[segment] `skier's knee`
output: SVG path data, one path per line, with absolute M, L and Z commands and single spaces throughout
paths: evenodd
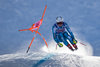
M 75 51 L 74 50 L 70 44 L 68 44 L 67 46 L 71 51 Z
M 77 51 L 78 48 L 76 44 L 73 44 L 73 46 Z

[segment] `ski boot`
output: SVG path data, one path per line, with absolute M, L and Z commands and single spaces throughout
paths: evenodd
M 75 44 L 73 44 L 73 46 L 75 49 L 76 51 L 78 48 L 76 44 Z
M 59 48 L 60 47 L 63 47 L 63 44 L 62 43 L 58 43 Z
M 67 46 L 71 51 L 75 51 L 74 50 L 70 44 L 68 44 Z

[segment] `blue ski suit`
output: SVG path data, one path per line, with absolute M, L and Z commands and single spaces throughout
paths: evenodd
M 53 37 L 56 42 L 56 43 L 63 42 L 66 46 L 70 43 L 67 42 L 68 39 L 73 46 L 75 44 L 73 42 L 74 36 L 69 27 L 67 23 L 63 22 L 63 24 L 60 28 L 57 24 L 57 23 L 54 24 L 52 28 Z

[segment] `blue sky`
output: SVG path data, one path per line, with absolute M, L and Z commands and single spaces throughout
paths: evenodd
M 34 35 L 34 33 L 29 32 L 31 31 L 20 32 L 17 30 L 31 27 L 32 24 L 39 20 L 40 20 L 41 17 L 46 3 L 47 5 L 47 9 L 46 14 L 45 14 L 43 23 L 39 30 L 44 37 L 47 41 L 48 42 L 52 40 L 52 34 L 51 29 L 53 24 L 56 22 L 55 19 L 57 16 L 61 16 L 65 19 L 63 20 L 68 23 L 72 30 L 72 31 L 78 35 L 77 38 L 78 38 L 84 41 L 84 40 L 88 42 L 92 45 L 94 51 L 94 55 L 99 56 L 100 56 L 100 35 L 99 37 L 100 29 L 100 9 L 100 0 L 0 0 L 0 54 L 13 53 L 17 51 L 18 51 L 23 45 L 23 49 L 27 49 L 25 48 L 24 47 L 28 47 L 28 46 L 31 40 Z M 34 42 L 34 47 L 30 49 L 38 50 L 39 49 L 35 47 L 36 45 L 40 47 L 42 46 L 41 43 L 44 43 L 42 39 L 41 39 L 39 35 L 38 34 Z

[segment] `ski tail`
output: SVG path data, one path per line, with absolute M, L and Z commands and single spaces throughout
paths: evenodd
M 27 54 L 30 48 L 29 46 L 26 52 Z
M 34 36 L 26 52 L 27 54 L 29 50 L 35 37 L 36 36 Z

